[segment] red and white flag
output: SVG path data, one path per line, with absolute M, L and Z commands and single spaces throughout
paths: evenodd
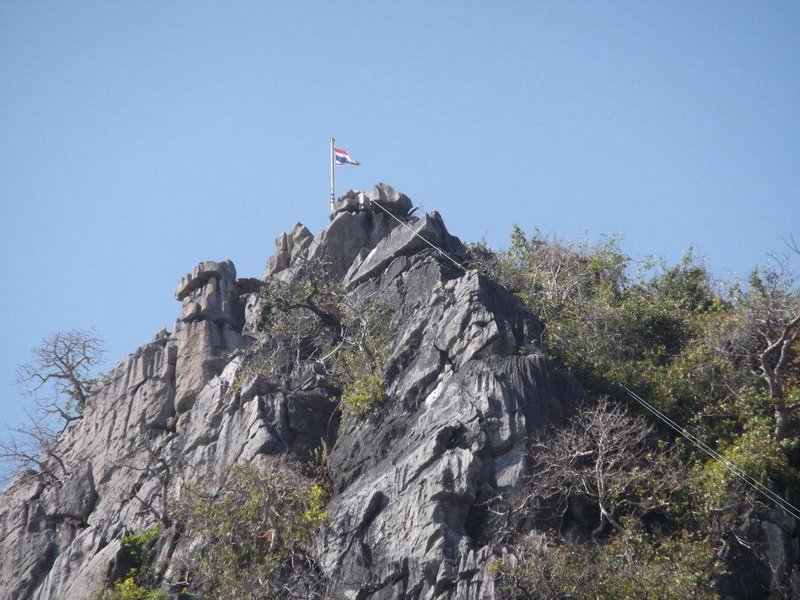
M 353 165 L 360 165 L 360 163 L 352 159 L 346 151 L 341 149 L 334 149 L 334 164 L 337 166 L 350 164 Z

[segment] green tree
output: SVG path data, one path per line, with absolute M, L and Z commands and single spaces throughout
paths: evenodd
M 528 237 L 515 226 L 509 251 L 494 254 L 484 246 L 474 246 L 474 255 L 484 269 L 509 287 L 545 324 L 542 346 L 553 359 L 577 375 L 589 393 L 624 400 L 631 388 L 680 426 L 684 426 L 723 457 L 710 459 L 703 451 L 688 444 L 682 452 L 684 462 L 695 464 L 691 490 L 677 496 L 667 513 L 647 516 L 634 507 L 614 506 L 618 498 L 637 497 L 625 491 L 602 500 L 588 470 L 581 479 L 579 466 L 593 463 L 576 448 L 562 448 L 562 454 L 574 457 L 559 467 L 560 481 L 551 480 L 549 489 L 580 489 L 600 507 L 601 520 L 615 528 L 607 540 L 620 539 L 625 533 L 625 518 L 635 525 L 655 522 L 673 532 L 703 530 L 717 535 L 760 500 L 727 468 L 729 462 L 768 488 L 781 490 L 780 495 L 799 486 L 795 471 L 800 464 L 800 444 L 795 433 L 800 426 L 800 290 L 785 256 L 755 270 L 746 284 L 721 285 L 689 251 L 681 262 L 670 266 L 663 261 L 632 261 L 613 244 L 577 244 L 535 235 Z M 675 433 L 665 427 L 653 435 L 667 441 Z M 565 433 L 574 440 L 580 438 L 572 428 Z M 554 441 L 554 447 L 568 442 Z
M 746 424 L 743 433 L 729 442 L 723 443 L 719 449 L 719 457 L 697 466 L 693 489 L 701 503 L 700 508 L 704 510 L 707 520 L 714 523 L 737 517 L 754 504 L 766 502 L 764 496 L 742 480 L 741 474 L 767 488 L 774 489 L 785 489 L 789 486 L 797 487 L 800 482 L 796 469 L 792 468 L 786 452 L 786 444 L 775 437 L 770 420 L 763 418 L 753 419 Z M 731 465 L 735 466 L 737 472 L 732 472 Z
M 619 394 L 622 385 L 635 387 L 669 412 L 682 405 L 682 399 L 671 398 L 661 380 L 677 365 L 679 369 L 683 353 L 697 347 L 711 318 L 725 308 L 705 267 L 689 252 L 680 263 L 669 267 L 661 261 L 635 262 L 620 250 L 617 239 L 612 237 L 595 244 L 546 239 L 537 233 L 529 237 L 515 226 L 508 251 L 491 256 L 485 247 L 477 249 L 485 268 L 516 294 L 544 323 L 543 347 L 558 361 L 576 374 L 593 394 Z M 687 416 L 696 414 L 697 405 L 687 408 Z M 635 276 L 628 274 L 635 266 L 640 268 Z M 710 370 L 705 375 L 714 376 L 718 371 Z

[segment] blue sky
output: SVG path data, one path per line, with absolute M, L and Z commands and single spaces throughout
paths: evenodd
M 94 327 L 107 342 L 108 368 L 174 322 L 180 308 L 173 296 L 177 280 L 201 260 L 235 260 L 240 276 L 261 276 L 275 237 L 301 220 L 315 233 L 327 225 L 329 136 L 363 165 L 337 169 L 337 190 L 366 189 L 381 181 L 394 185 L 427 210 L 440 210 L 451 231 L 466 241 L 485 240 L 503 248 L 513 224 L 566 238 L 620 233 L 623 249 L 637 258 L 649 253 L 676 262 L 691 245 L 718 277 L 743 274 L 800 229 L 800 2 L 794 1 L 432 2 L 188 2 L 99 2 L 4 0 L 0 4 L 0 241 L 5 280 L 0 297 L 4 326 L 0 357 L 0 421 L 18 423 L 23 401 L 13 384 L 14 369 L 50 331 Z

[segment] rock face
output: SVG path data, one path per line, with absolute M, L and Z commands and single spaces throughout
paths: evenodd
M 61 437 L 56 451 L 65 468 L 46 481 L 21 472 L 6 489 L 0 501 L 0 599 L 89 599 L 122 567 L 121 538 L 161 520 L 169 527 L 159 536 L 158 560 L 165 591 L 186 575 L 181 571 L 197 548 L 169 524 L 167 498 L 174 498 L 183 482 L 215 477 L 229 465 L 264 455 L 289 454 L 304 460 L 324 439 L 331 447 L 328 464 L 334 491 L 326 526 L 316 546 L 316 559 L 334 585 L 334 597 L 363 600 L 487 600 L 495 597 L 490 565 L 497 550 L 491 544 L 494 524 L 486 503 L 499 493 L 511 498 L 520 491 L 527 468 L 526 443 L 531 435 L 564 423 L 584 395 L 573 376 L 555 369 L 536 347 L 542 327 L 511 294 L 484 276 L 460 266 L 467 252 L 436 212 L 414 218 L 408 197 L 381 183 L 368 194 L 349 191 L 341 200 L 328 228 L 314 237 L 302 224 L 276 239 L 276 252 L 268 262 L 265 277 L 290 282 L 310 262 L 322 263 L 351 298 L 380 298 L 393 338 L 386 372 L 388 399 L 376 417 L 336 429 L 331 386 L 308 372 L 279 390 L 249 367 L 249 350 L 256 342 L 261 314 L 257 280 L 238 279 L 232 262 L 202 262 L 178 284 L 176 296 L 183 308 L 172 332 L 163 331 L 101 378 L 80 421 Z M 756 526 L 775 563 L 797 560 L 786 529 L 761 522 Z
M 404 598 L 491 598 L 491 579 L 487 570 L 491 548 L 485 544 L 492 534 L 485 504 L 498 492 L 511 495 L 519 491 L 525 469 L 526 437 L 550 424 L 563 422 L 571 406 L 581 397 L 581 391 L 569 377 L 546 368 L 542 357 L 493 357 L 468 359 L 461 368 L 446 363 L 436 375 L 416 371 L 431 383 L 410 390 L 420 405 L 410 414 L 397 411 L 381 421 L 345 432 L 338 440 L 331 459 L 337 496 L 328 509 L 332 517 L 320 548 L 326 571 L 336 576 L 347 597 Z
M 796 534 L 796 522 L 787 514 L 776 508 L 767 509 L 762 507 L 751 510 L 739 524 L 727 535 L 720 555 L 730 568 L 721 581 L 721 590 L 727 597 L 740 598 L 760 598 L 771 600 L 800 598 L 800 583 L 795 567 L 800 556 Z
M 413 205 L 408 197 L 391 186 L 380 182 L 368 193 L 355 190 L 349 190 L 339 198 L 333 210 L 332 219 L 337 215 L 346 212 L 384 212 L 401 217 L 405 217 L 412 211 Z

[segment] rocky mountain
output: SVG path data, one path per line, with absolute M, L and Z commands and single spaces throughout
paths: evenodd
M 62 476 L 51 481 L 20 472 L 3 493 L 0 503 L 0 597 L 10 599 L 90 599 L 127 569 L 122 538 L 160 522 L 164 525 L 155 544 L 155 569 L 162 589 L 177 597 L 198 544 L 167 517 L 185 482 L 212 480 L 232 464 L 285 455 L 302 463 L 325 448 L 332 495 L 325 509 L 327 519 L 314 547 L 315 562 L 331 584 L 331 597 L 378 600 L 426 598 L 472 600 L 496 598 L 491 563 L 503 550 L 493 543 L 494 523 L 487 505 L 498 494 L 511 499 L 520 494 L 528 467 L 527 446 L 530 436 L 564 424 L 585 396 L 575 377 L 554 367 L 538 346 L 542 326 L 510 293 L 481 273 L 461 267 L 467 252 L 436 212 L 416 217 L 408 197 L 381 183 L 368 193 L 350 191 L 341 198 L 328 228 L 316 235 L 300 224 L 278 238 L 262 280 L 239 279 L 232 262 L 201 262 L 179 282 L 175 296 L 182 308 L 172 332 L 162 331 L 99 379 L 79 421 L 58 440 L 57 454 L 64 467 Z M 324 264 L 346 299 L 378 298 L 385 312 L 391 342 L 385 366 L 386 399 L 377 413 L 365 419 L 341 421 L 336 402 L 341 390 L 312 369 L 299 369 L 278 386 L 251 364 L 263 343 L 264 281 L 292 282 L 309 264 Z M 786 547 L 772 550 L 788 554 L 792 540 L 777 532 Z

